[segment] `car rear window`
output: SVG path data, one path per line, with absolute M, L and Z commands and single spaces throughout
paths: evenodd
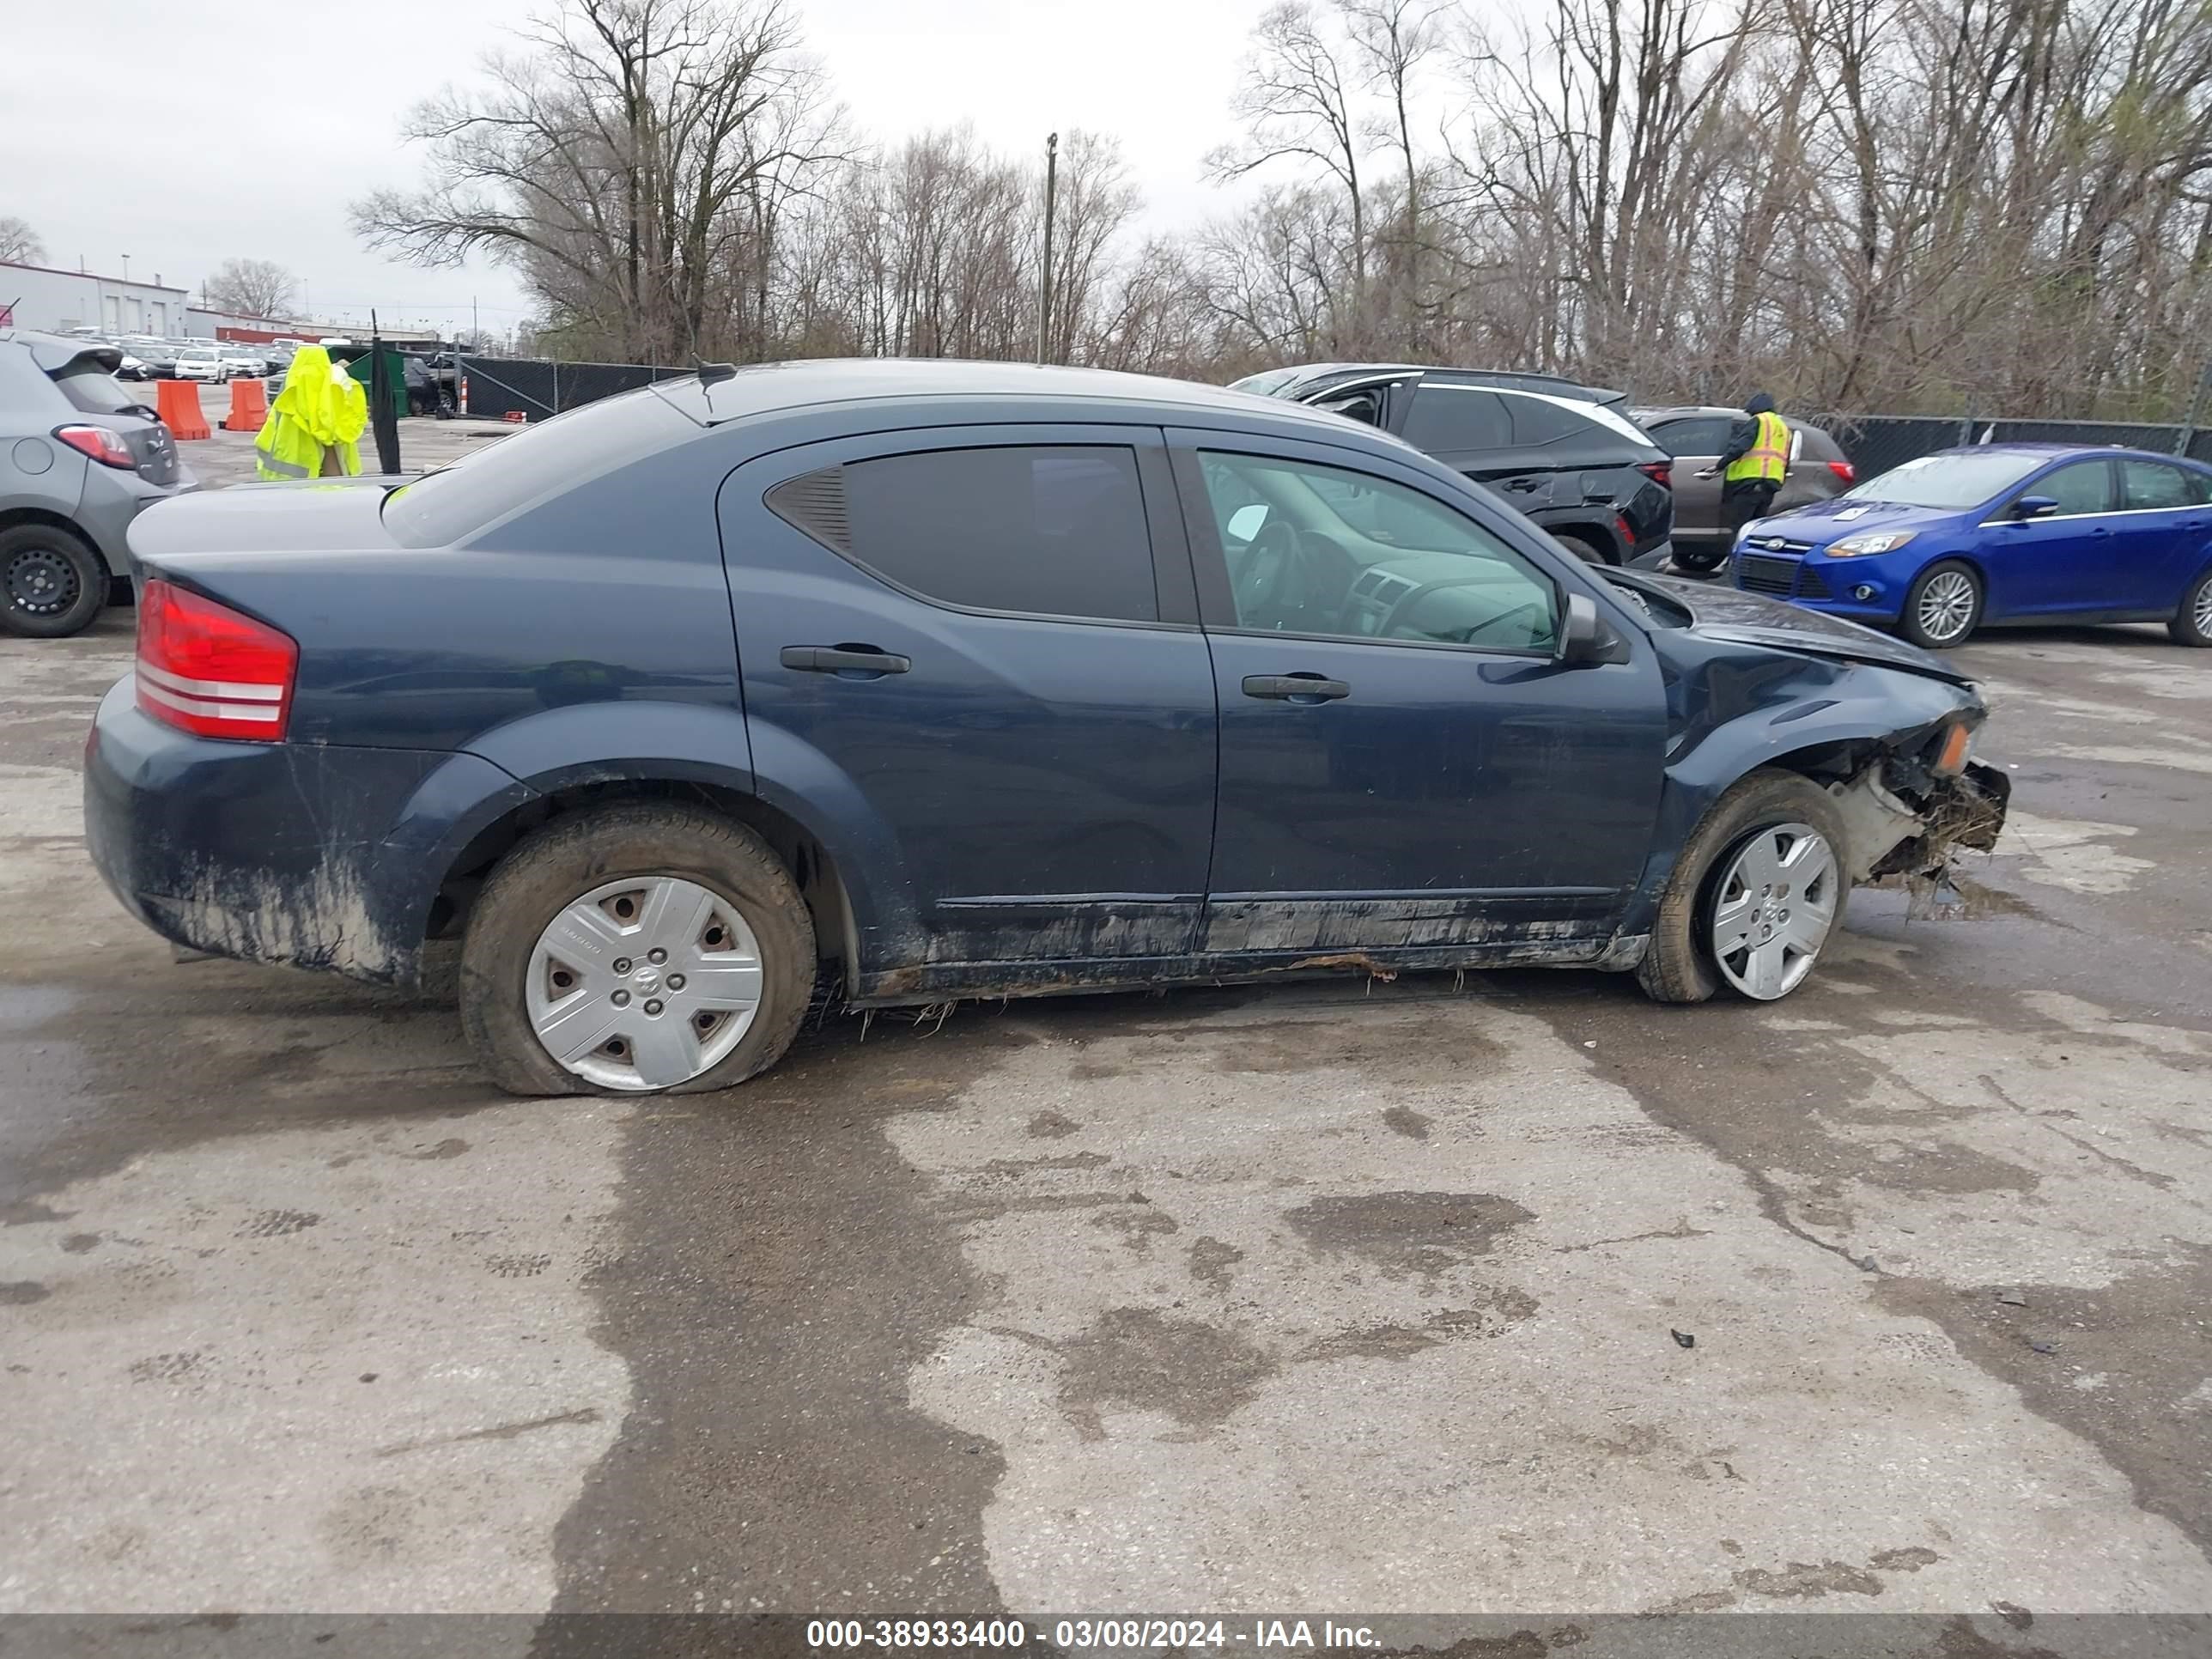
M 504 438 L 490 440 L 464 459 L 394 489 L 386 497 L 381 512 L 386 530 L 403 545 L 427 548 L 459 542 L 522 507 L 635 462 L 698 431 L 696 424 L 647 389 L 595 401 Z M 701 492 L 710 496 L 721 480 L 719 474 L 699 480 Z
M 1133 451 L 1108 445 L 972 448 L 903 454 L 850 463 L 842 469 L 854 558 L 892 581 L 927 598 L 963 606 L 1043 616 L 1154 622 L 1158 615 L 1148 527 Z
M 111 374 L 94 366 L 55 375 L 53 382 L 74 407 L 88 413 L 115 413 L 143 402 L 143 398 L 125 390 Z
M 1707 458 L 1718 456 L 1725 447 L 1733 422 L 1731 418 L 1723 416 L 1695 416 L 1660 422 L 1648 428 L 1653 439 L 1673 457 Z

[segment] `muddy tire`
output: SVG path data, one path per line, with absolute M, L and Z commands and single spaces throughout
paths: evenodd
M 638 801 L 558 818 L 510 851 L 486 882 L 469 920 L 460 963 L 459 1006 L 465 1035 L 480 1063 L 500 1088 L 524 1096 L 687 1092 L 730 1088 L 774 1065 L 798 1031 L 816 975 L 815 941 L 810 913 L 783 865 L 753 831 L 700 807 Z
M 2170 635 L 2177 643 L 2197 647 L 2212 647 L 2212 569 L 2206 570 L 2187 586 L 2175 615 L 2167 624 Z
M 98 552 L 71 531 L 43 524 L 28 524 L 0 532 L 0 629 L 24 637 L 58 638 L 78 634 L 99 615 L 109 595 L 109 574 Z
M 1764 768 L 1741 779 L 1713 804 L 1686 842 L 1661 898 L 1646 954 L 1638 970 L 1638 983 L 1656 1000 L 1664 1003 L 1704 1002 L 1733 984 L 1715 954 L 1714 924 L 1722 888 L 1743 849 L 1763 834 L 1791 825 L 1808 826 L 1826 839 L 1837 863 L 1828 938 L 1840 927 L 1850 885 L 1843 872 L 1848 858 L 1842 819 L 1825 790 L 1798 774 Z

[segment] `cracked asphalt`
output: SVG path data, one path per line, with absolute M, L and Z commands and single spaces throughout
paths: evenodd
M 507 1100 L 471 1073 L 448 1001 L 216 962 L 179 966 L 102 890 L 81 849 L 76 763 L 86 720 L 130 653 L 127 611 L 73 641 L 0 644 L 0 1611 L 919 1611 L 1342 1608 L 1539 1613 L 1837 1610 L 2028 1614 L 2212 1611 L 2212 659 L 2132 629 L 1999 634 L 1964 652 L 1996 703 L 1981 751 L 2015 778 L 2014 829 L 1968 875 L 1966 918 L 1909 920 L 1902 894 L 1863 892 L 1809 988 L 1784 1004 L 1659 1010 L 1624 979 L 1565 972 L 1330 982 L 826 1021 L 770 1077 L 730 1096 L 632 1103 Z

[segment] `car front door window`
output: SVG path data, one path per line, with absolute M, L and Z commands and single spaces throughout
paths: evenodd
M 1558 641 L 1559 601 L 1555 586 L 1539 569 L 1470 519 L 1407 485 L 1340 468 L 1251 455 L 1209 451 L 1200 467 L 1223 552 L 1235 625 L 1241 629 L 1354 640 L 1462 647 L 1550 655 Z
M 2075 462 L 2059 468 L 2028 486 L 2025 495 L 2047 496 L 2059 503 L 2051 517 L 2069 517 L 2103 513 L 2111 509 L 2111 468 L 2104 459 Z

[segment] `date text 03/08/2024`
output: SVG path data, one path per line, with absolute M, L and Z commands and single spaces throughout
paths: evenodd
M 1382 1640 L 1369 1625 L 1297 1617 L 1229 1620 L 1217 1617 L 1160 1618 L 1124 1616 L 1024 1620 L 1013 1619 L 839 1619 L 808 1620 L 806 1644 L 817 1650 L 962 1649 L 1017 1650 L 1047 1641 L 1061 1654 L 1241 1648 L 1293 1652 L 1375 1648 Z

